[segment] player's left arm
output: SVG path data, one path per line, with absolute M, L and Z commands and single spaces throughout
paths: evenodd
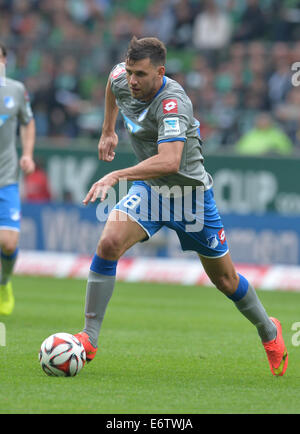
M 108 190 L 116 184 L 122 179 L 125 179 L 129 181 L 150 179 L 168 175 L 178 172 L 180 166 L 182 154 L 184 146 L 184 141 L 175 141 L 177 140 L 163 142 L 158 145 L 158 153 L 155 155 L 148 158 L 134 166 L 119 170 L 113 171 L 94 183 L 83 201 L 85 205 L 90 201 L 94 203 L 99 196 L 102 202 L 105 198 Z
M 28 124 L 20 126 L 20 132 L 22 148 L 22 155 L 20 159 L 20 166 L 26 175 L 32 173 L 35 169 L 35 163 L 33 157 L 35 141 L 36 130 L 35 126 L 35 122 L 32 117 Z

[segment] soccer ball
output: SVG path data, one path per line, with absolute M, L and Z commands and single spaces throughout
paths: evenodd
M 73 335 L 66 333 L 57 333 L 50 336 L 43 341 L 39 353 L 39 361 L 45 373 L 50 376 L 73 376 L 77 375 L 84 365 L 86 360 L 86 355 L 85 350 L 81 342 Z

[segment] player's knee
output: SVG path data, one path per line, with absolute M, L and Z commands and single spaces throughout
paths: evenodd
M 235 275 L 229 275 L 226 274 L 215 277 L 213 280 L 214 285 L 216 286 L 218 290 L 227 295 L 230 295 L 234 293 L 238 285 L 238 277 Z
M 122 245 L 120 241 L 117 236 L 117 235 L 113 236 L 106 236 L 102 238 L 101 239 L 98 245 L 97 252 L 98 255 L 105 259 L 117 260 L 121 256 L 122 250 Z
M 8 238 L 4 240 L 3 241 L 1 245 L 1 251 L 6 255 L 12 255 L 16 250 L 18 246 L 18 242 L 14 239 L 10 239 Z

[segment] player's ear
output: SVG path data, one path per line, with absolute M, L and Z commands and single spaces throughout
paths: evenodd
M 158 69 L 158 73 L 162 78 L 165 74 L 165 67 L 163 66 L 159 66 Z

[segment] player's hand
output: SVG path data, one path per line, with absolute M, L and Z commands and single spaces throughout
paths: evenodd
M 114 132 L 110 134 L 106 134 L 102 133 L 98 146 L 98 152 L 99 160 L 104 160 L 102 161 L 110 162 L 114 159 L 115 155 L 114 151 L 118 143 L 118 138 L 117 134 Z
M 22 156 L 20 159 L 20 163 L 19 161 L 20 166 L 26 176 L 27 175 L 33 173 L 35 169 L 35 163 L 33 159 L 29 156 Z
M 109 174 L 108 174 L 93 184 L 83 201 L 83 204 L 86 205 L 90 202 L 94 203 L 99 196 L 100 198 L 101 203 L 105 198 L 109 189 L 115 185 L 119 180 L 119 176 L 118 178 L 117 173 L 116 171 Z

